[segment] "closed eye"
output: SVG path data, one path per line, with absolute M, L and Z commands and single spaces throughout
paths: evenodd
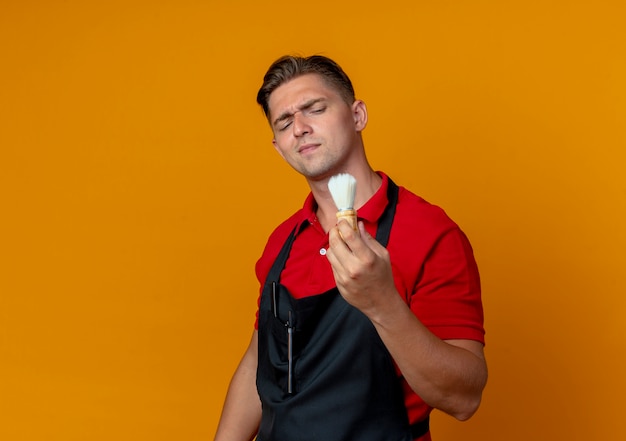
M 324 106 L 320 107 L 312 108 L 310 111 L 310 113 L 315 114 L 319 114 L 323 113 L 326 109 L 326 108 L 327 107 Z

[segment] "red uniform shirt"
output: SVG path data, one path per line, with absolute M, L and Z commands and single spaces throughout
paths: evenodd
M 478 271 L 471 247 L 465 235 L 443 210 L 427 202 L 400 186 L 396 211 L 387 248 L 390 254 L 396 288 L 413 312 L 428 329 L 441 339 L 469 339 L 484 342 L 483 315 Z M 288 236 L 296 225 L 300 227 L 281 277 L 281 282 L 296 299 L 323 293 L 335 287 L 335 282 L 330 265 L 325 255 L 328 244 L 328 234 L 324 232 L 315 214 L 316 204 L 310 193 L 302 208 L 274 230 L 256 267 L 256 274 L 262 289 L 270 269 Z M 358 219 L 363 221 L 367 231 L 375 237 L 378 220 L 386 207 L 388 179 L 385 174 L 379 173 L 383 179 L 382 185 L 364 206 L 358 209 Z M 413 392 L 406 382 L 402 380 L 410 424 L 422 420 L 429 414 L 431 408 Z

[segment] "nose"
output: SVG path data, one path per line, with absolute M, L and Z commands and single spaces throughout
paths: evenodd
M 307 117 L 301 112 L 297 112 L 294 116 L 293 124 L 294 136 L 299 137 L 309 134 L 313 131 L 307 120 Z

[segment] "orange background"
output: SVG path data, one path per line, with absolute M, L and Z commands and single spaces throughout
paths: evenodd
M 622 1 L 318 1 L 313 3 L 286 1 L 1 1 L 0 9 L 0 440 L 212 440 L 229 379 L 252 332 L 257 288 L 253 267 L 273 226 L 300 206 L 307 192 L 304 181 L 281 160 L 270 144 L 271 134 L 254 98 L 267 66 L 282 53 L 325 54 L 338 60 L 352 77 L 359 97 L 368 103 L 371 121 L 364 135 L 372 165 L 387 172 L 398 182 L 442 207 L 463 227 L 473 243 L 483 279 L 490 377 L 481 410 L 466 424 L 437 413 L 433 421 L 435 440 L 623 440 L 626 385 L 626 84 L 626 9 Z

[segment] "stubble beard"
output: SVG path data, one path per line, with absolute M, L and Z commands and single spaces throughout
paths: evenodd
M 334 155 L 331 156 L 327 155 L 319 160 L 311 161 L 300 159 L 291 164 L 294 169 L 308 180 L 313 181 L 317 181 L 330 178 L 333 175 L 339 172 L 341 162 L 341 158 L 337 157 Z

